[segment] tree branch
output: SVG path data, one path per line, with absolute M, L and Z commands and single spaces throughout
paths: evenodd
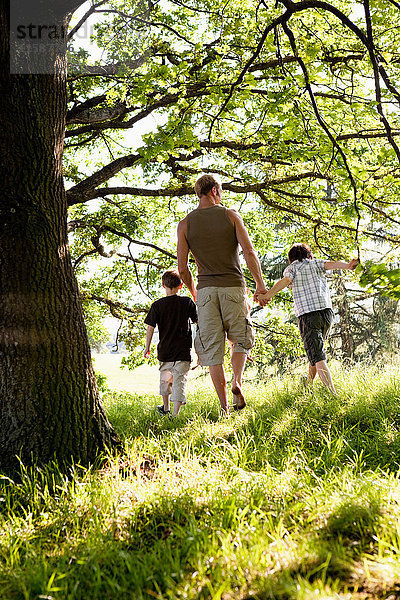
M 95 11 L 98 7 L 104 4 L 110 0 L 103 0 L 95 4 L 93 4 L 90 8 L 80 20 L 77 24 L 77 25 L 73 27 L 67 37 L 68 41 L 70 40 L 85 22 Z
M 86 197 L 95 187 L 107 181 L 122 169 L 132 166 L 142 158 L 140 155 L 134 155 L 133 154 L 117 159 L 108 165 L 104 167 L 83 181 L 69 189 L 67 192 L 67 199 L 69 206 L 83 202 L 82 201 L 82 197 Z
M 357 187 L 345 153 L 334 137 L 320 114 L 317 103 L 315 99 L 311 85 L 307 68 L 303 60 L 298 53 L 294 34 L 286 22 L 282 23 L 282 27 L 288 38 L 294 54 L 297 58 L 304 77 L 305 85 L 307 91 L 313 108 L 314 113 L 319 124 L 329 138 L 334 148 L 337 150 L 341 157 L 346 170 L 349 176 L 353 191 L 354 199 L 354 206 L 357 217 L 357 223 L 355 241 L 357 246 L 358 258 L 360 258 L 360 248 L 358 236 L 358 231 L 361 218 L 360 212 L 358 206 Z
M 392 135 L 390 125 L 384 113 L 382 105 L 381 94 L 379 70 L 378 62 L 375 51 L 375 46 L 373 36 L 371 18 L 369 4 L 369 0 L 364 0 L 364 9 L 367 28 L 367 46 L 370 58 L 373 68 L 375 87 L 375 93 L 377 108 L 379 114 L 386 131 L 387 137 L 396 154 L 398 160 L 400 163 L 400 150 L 395 141 Z
M 208 139 L 211 141 L 212 130 L 215 123 L 224 111 L 232 97 L 236 87 L 238 87 L 243 80 L 245 75 L 256 59 L 259 55 L 266 40 L 270 32 L 274 30 L 278 25 L 288 20 L 292 14 L 290 9 L 281 15 L 266 27 L 254 52 L 248 60 L 234 83 L 230 86 L 230 90 L 227 96 L 217 114 L 213 118 L 210 125 Z
M 302 211 L 281 205 L 268 199 L 263 192 L 257 192 L 257 195 L 260 197 L 264 204 L 281 212 L 284 212 L 295 215 L 314 223 L 319 226 L 322 225 L 334 229 L 338 229 L 354 233 L 357 233 L 357 228 L 351 226 L 343 225 L 322 220 L 320 217 L 314 217 Z M 372 232 L 364 231 L 364 235 L 373 239 L 378 239 L 397 244 L 400 242 L 400 236 L 395 236 L 391 237 Z
M 90 132 L 94 130 L 113 129 L 130 129 L 134 124 L 148 116 L 155 110 L 159 108 L 164 108 L 175 103 L 182 97 L 188 98 L 199 97 L 210 94 L 212 90 L 210 85 L 208 88 L 205 83 L 200 83 L 186 87 L 186 93 L 173 93 L 167 94 L 140 111 L 133 117 L 127 121 L 120 121 L 116 123 L 112 121 L 73 129 L 66 132 L 66 138 Z M 131 112 L 135 109 L 128 109 L 126 113 Z
M 67 124 L 84 123 L 96 123 L 123 117 L 128 111 L 125 103 L 118 101 L 112 106 L 106 104 L 106 106 L 99 108 L 96 108 L 107 101 L 107 97 L 105 94 L 87 100 L 79 104 L 75 104 L 67 113 Z
M 110 309 L 111 313 L 118 318 L 125 318 L 119 311 L 127 312 L 136 316 L 139 313 L 146 313 L 147 311 L 145 308 L 141 309 L 131 309 L 125 304 L 94 294 L 88 294 L 84 293 L 81 297 L 85 300 L 94 300 L 103 304 L 107 305 Z
M 176 260 L 176 256 L 172 254 L 168 251 L 152 243 L 147 242 L 133 239 L 129 235 L 114 228 L 110 226 L 104 224 L 100 226 L 93 226 L 96 231 L 96 244 L 99 245 L 100 236 L 105 232 L 111 233 L 117 236 L 126 240 L 131 244 L 141 245 L 142 246 L 151 248 L 175 260 Z M 71 232 L 79 228 L 86 228 L 92 226 L 87 224 L 84 220 L 75 220 L 68 223 L 68 231 Z M 96 245 L 95 248 L 97 250 Z M 93 244 L 93 237 L 92 242 Z
M 71 74 L 66 78 L 69 83 L 85 77 L 109 77 L 116 76 L 122 73 L 130 72 L 136 70 L 143 65 L 151 54 L 151 50 L 138 58 L 131 60 L 127 60 L 122 63 L 118 62 L 105 65 L 80 65 L 81 72 L 77 74 Z
M 161 188 L 153 189 L 130 187 L 123 186 L 94 189 L 91 187 L 81 191 L 80 195 L 75 191 L 71 193 L 71 190 L 77 190 L 78 186 L 82 185 L 86 182 L 84 182 L 67 191 L 67 195 L 68 205 L 72 205 L 86 202 L 90 200 L 108 195 L 126 195 L 148 197 L 180 197 L 194 194 L 194 190 L 193 186 L 185 185 L 178 188 Z M 237 193 L 248 193 L 261 191 L 271 186 L 300 181 L 304 179 L 327 179 L 325 176 L 315 172 L 306 172 L 277 179 L 254 184 L 240 185 L 228 182 L 223 184 L 223 189 L 229 191 Z M 214 168 L 213 172 L 217 172 Z

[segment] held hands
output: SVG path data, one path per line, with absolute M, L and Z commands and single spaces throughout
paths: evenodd
M 253 297 L 254 301 L 258 303 L 261 307 L 265 306 L 270 302 L 271 298 L 268 293 L 266 289 L 256 289 L 256 292 L 255 292 Z
M 267 306 L 271 301 L 272 297 L 268 292 L 267 292 L 260 294 L 258 297 L 258 303 L 263 307 Z
M 146 359 L 150 357 L 150 349 L 148 349 L 146 348 L 144 352 L 144 358 L 146 358 Z

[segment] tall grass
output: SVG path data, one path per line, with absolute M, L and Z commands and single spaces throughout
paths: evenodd
M 205 383 L 194 386 L 183 414 L 174 421 L 154 413 L 158 397 L 109 392 L 104 399 L 108 415 L 125 442 L 125 452 L 107 457 L 101 470 L 74 468 L 66 475 L 54 464 L 44 469 L 22 467 L 18 484 L 4 477 L 0 481 L 0 599 L 76 599 L 243 600 L 331 598 L 386 598 L 400 591 L 400 367 L 394 363 L 381 368 L 361 367 L 345 370 L 336 364 L 334 374 L 340 396 L 333 398 L 319 385 L 306 389 L 296 377 L 273 379 L 263 384 L 246 384 L 247 410 L 221 419 L 215 395 Z

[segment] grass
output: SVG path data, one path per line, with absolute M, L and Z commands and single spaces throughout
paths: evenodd
M 246 383 L 247 409 L 223 420 L 207 378 L 198 378 L 195 370 L 184 414 L 174 421 L 155 414 L 157 379 L 137 380 L 134 389 L 151 386 L 145 394 L 112 391 L 104 399 L 109 418 L 125 441 L 125 453 L 107 458 L 101 470 L 87 470 L 77 466 L 66 476 L 54 464 L 43 470 L 26 468 L 19 484 L 2 478 L 0 493 L 0 599 L 69 599 L 249 600 L 330 598 L 362 600 L 396 598 L 400 592 L 400 364 L 389 363 L 382 367 L 359 367 L 346 372 L 338 364 L 333 371 L 340 397 L 332 399 L 319 384 L 313 390 L 302 387 L 298 377 L 274 378 L 264 384 Z

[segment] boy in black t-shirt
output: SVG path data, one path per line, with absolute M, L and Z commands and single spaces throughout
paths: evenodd
M 147 325 L 145 359 L 150 356 L 150 346 L 156 324 L 158 326 L 159 336 L 159 342 L 157 348 L 157 355 L 160 365 L 160 394 L 163 399 L 163 406 L 157 406 L 157 410 L 164 415 L 170 412 L 170 395 L 174 406 L 172 416 L 178 415 L 182 405 L 186 404 L 186 396 L 185 391 L 187 375 L 190 368 L 191 356 L 192 338 L 190 321 L 197 322 L 197 315 L 195 303 L 188 297 L 182 297 L 178 295 L 183 283 L 177 271 L 171 270 L 165 272 L 162 277 L 162 282 L 166 296 L 153 303 L 144 321 Z

